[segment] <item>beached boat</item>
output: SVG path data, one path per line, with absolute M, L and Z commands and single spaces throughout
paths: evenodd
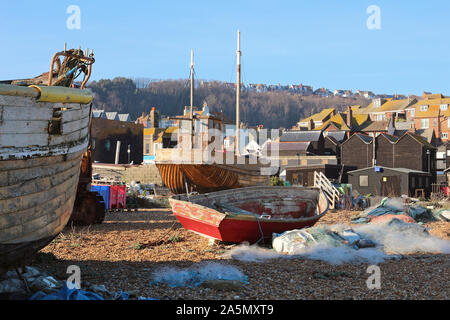
M 301 187 L 249 187 L 215 192 L 197 195 L 177 195 L 169 198 L 173 213 L 185 229 L 193 231 L 207 237 L 223 241 L 238 243 L 246 241 L 254 243 L 264 238 L 271 238 L 273 233 L 281 233 L 285 231 L 313 226 L 328 211 L 328 202 L 319 189 L 313 189 Z
M 268 186 L 270 182 L 270 175 L 261 175 L 261 166 L 249 164 L 236 165 L 216 164 L 200 164 L 180 163 L 182 164 L 158 162 L 155 164 L 159 170 L 162 181 L 174 194 L 180 194 L 193 191 L 201 193 L 205 193 L 223 190 L 239 188 L 251 186 L 263 185 Z
M 14 265 L 35 253 L 46 245 L 64 228 L 72 213 L 80 172 L 81 159 L 87 148 L 89 141 L 89 124 L 91 115 L 92 95 L 88 90 L 48 86 L 33 86 L 27 87 L 5 84 L 0 84 L 0 266 Z
M 239 100 L 241 88 L 241 66 L 240 33 L 238 30 L 237 69 L 236 98 L 236 120 L 235 153 L 231 162 L 225 161 L 226 157 L 225 153 L 221 152 L 223 157 L 219 164 L 209 159 L 203 159 L 199 162 L 193 159 L 205 150 L 192 148 L 193 143 L 186 145 L 179 144 L 176 149 L 158 150 L 159 155 L 155 163 L 160 173 L 161 178 L 165 186 L 169 188 L 174 194 L 179 194 L 193 191 L 203 193 L 253 186 L 268 186 L 270 182 L 270 174 L 275 174 L 276 172 L 266 171 L 268 165 L 261 164 L 259 160 L 243 156 L 239 147 L 240 121 Z M 191 86 L 190 111 L 189 116 L 178 117 L 172 118 L 178 121 L 179 131 L 180 135 L 182 125 L 180 121 L 191 121 L 189 132 L 190 140 L 195 141 L 194 137 L 197 135 L 194 122 L 198 122 L 200 117 L 194 113 L 194 69 L 193 52 L 191 52 L 191 65 L 190 80 Z M 189 153 L 187 162 L 184 156 L 177 156 L 176 154 Z M 210 125 L 211 121 L 204 123 L 209 129 L 213 129 Z M 170 156 L 161 156 L 168 152 Z

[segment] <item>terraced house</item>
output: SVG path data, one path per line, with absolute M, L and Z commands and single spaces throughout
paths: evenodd
M 435 131 L 436 137 L 440 138 L 443 142 L 447 142 L 449 137 L 450 129 L 450 123 L 449 118 L 450 112 L 449 108 L 450 102 L 450 98 L 445 98 L 441 95 L 437 98 L 420 100 L 413 106 L 414 120 L 414 125 L 416 129 L 421 130 L 432 129 Z
M 411 121 L 413 117 L 411 117 L 411 113 L 407 113 L 407 109 L 416 103 L 417 103 L 417 99 L 413 98 L 403 99 L 399 99 L 391 98 L 387 99 L 377 98 L 372 101 L 364 110 L 364 113 L 369 114 L 372 121 L 384 121 L 388 120 L 392 118 L 396 121 Z
M 333 117 L 337 112 L 336 113 L 336 108 L 327 108 L 311 116 L 299 121 L 296 126 L 301 130 L 313 130 L 314 128 L 322 126 L 322 125 Z

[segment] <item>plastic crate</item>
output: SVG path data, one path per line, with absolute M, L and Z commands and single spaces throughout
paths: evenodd
M 126 208 L 126 186 L 124 185 L 112 185 L 109 190 L 110 194 L 109 193 L 110 205 L 110 209 L 122 209 Z
M 91 185 L 91 191 L 96 192 L 102 196 L 104 200 L 106 210 L 110 209 L 110 186 L 108 185 Z

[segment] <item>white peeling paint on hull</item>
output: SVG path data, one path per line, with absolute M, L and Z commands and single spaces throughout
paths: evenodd
M 24 97 L 0 96 L 0 160 L 21 159 L 32 157 L 65 154 L 82 150 L 87 148 L 89 135 L 88 128 L 91 109 L 89 104 L 80 104 L 72 103 L 68 104 L 58 103 L 41 103 L 32 98 Z M 58 129 L 54 132 L 49 132 L 49 127 L 51 122 L 57 125 Z
M 40 102 L 32 97 L 0 95 L 0 245 L 18 244 L 31 242 L 55 236 L 64 228 L 72 213 L 80 172 L 81 160 L 89 141 L 89 132 L 88 128 L 92 104 L 68 103 L 56 103 Z

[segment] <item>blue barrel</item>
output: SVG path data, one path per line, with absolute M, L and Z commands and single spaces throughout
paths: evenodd
M 91 185 L 91 191 L 99 193 L 103 198 L 105 203 L 105 206 L 106 210 L 110 209 L 110 186 L 108 185 Z

